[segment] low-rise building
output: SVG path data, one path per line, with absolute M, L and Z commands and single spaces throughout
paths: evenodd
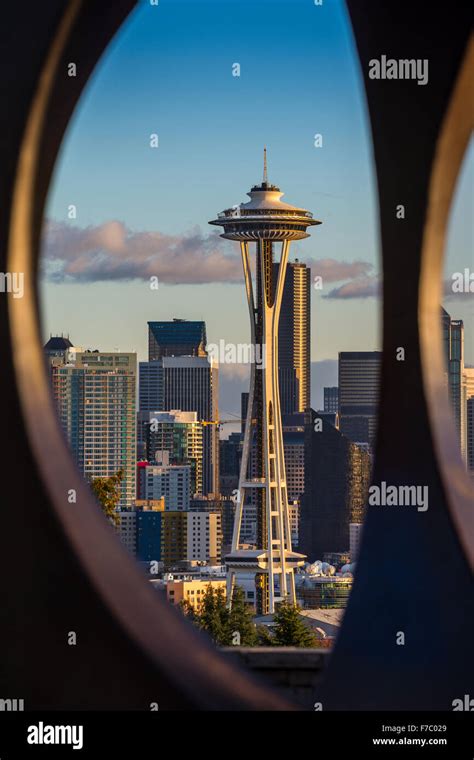
M 297 599 L 300 605 L 306 609 L 331 608 L 345 608 L 352 588 L 353 578 L 349 576 L 334 576 L 318 576 L 314 577 L 302 576 L 296 576 L 297 586 Z
M 176 606 L 184 602 L 188 602 L 191 607 L 198 612 L 200 611 L 203 599 L 207 590 L 211 587 L 214 591 L 221 588 L 225 597 L 226 591 L 226 583 L 225 579 L 202 579 L 198 580 L 170 580 L 166 582 L 166 593 L 168 601 Z
M 140 561 L 144 562 L 159 561 L 161 557 L 161 544 L 162 520 L 161 515 L 165 507 L 165 502 L 162 498 L 154 500 L 136 500 L 131 508 L 118 511 L 119 521 L 117 528 L 120 538 L 125 547 Z

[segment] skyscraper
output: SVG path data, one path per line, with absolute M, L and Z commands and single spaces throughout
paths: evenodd
M 350 542 L 350 524 L 362 524 L 364 517 L 371 472 L 371 456 L 361 447 L 353 443 L 332 425 L 311 409 L 306 416 L 305 435 L 305 488 L 302 500 L 299 549 L 305 553 L 311 561 L 322 558 L 326 552 L 344 552 L 349 550 Z M 316 430 L 316 421 L 320 421 L 320 426 Z
M 151 464 L 160 459 L 159 455 L 164 452 L 168 453 L 170 465 L 189 465 L 191 469 L 191 494 L 202 494 L 203 490 L 202 476 L 203 462 L 203 426 L 197 418 L 197 413 L 172 410 L 168 412 L 138 412 L 138 432 L 140 439 L 144 441 L 146 458 Z
M 282 299 L 278 335 L 278 361 L 281 414 L 289 414 L 305 411 L 310 405 L 310 313 L 311 271 L 306 265 L 297 261 L 288 264 Z M 273 289 L 276 285 L 279 263 L 273 263 Z
M 162 361 L 151 361 L 149 362 L 139 362 L 139 412 L 147 413 L 163 409 L 163 366 Z
M 448 393 L 462 454 L 465 458 L 465 436 L 466 410 L 463 401 L 463 391 L 464 353 L 464 325 L 462 320 L 453 320 L 443 307 L 441 308 L 442 330 Z M 465 394 L 464 401 L 467 401 Z
M 52 334 L 43 349 L 43 350 L 48 360 L 58 359 L 65 360 L 66 355 L 68 350 L 73 347 L 73 345 L 68 337 L 62 336 L 52 336 Z
M 278 381 L 277 353 L 273 350 L 278 336 L 279 320 L 284 288 L 290 242 L 308 237 L 307 227 L 318 224 L 310 212 L 281 201 L 282 191 L 268 182 L 265 151 L 263 182 L 251 188 L 249 194 L 250 202 L 225 210 L 211 223 L 225 228 L 222 237 L 240 242 L 251 327 L 252 344 L 260 349 L 264 361 L 258 368 L 252 363 L 249 402 L 249 413 L 245 431 L 232 552 L 226 558 L 228 573 L 228 599 L 232 600 L 232 587 L 235 577 L 244 568 L 255 575 L 257 613 L 262 614 L 274 611 L 275 601 L 288 597 L 292 604 L 296 601 L 295 585 L 293 570 L 302 564 L 304 557 L 293 552 L 291 540 Z M 257 488 L 257 538 L 255 551 L 240 550 L 240 528 L 246 492 Z M 249 479 L 248 467 L 252 435 L 255 441 L 255 457 L 256 477 Z M 256 252 L 255 278 L 253 282 L 249 254 L 249 244 L 255 242 Z M 274 256 L 281 255 L 276 271 Z M 306 377 L 301 377 L 303 384 L 307 382 Z
M 242 392 L 241 395 L 241 434 L 243 440 L 245 433 L 245 427 L 247 416 L 248 409 L 249 393 L 247 392 Z
M 219 494 L 219 430 L 217 424 L 205 424 L 211 422 L 215 423 L 218 419 L 218 369 L 211 358 L 179 356 L 163 358 L 163 410 L 169 410 L 196 411 L 198 420 L 204 424 L 203 436 L 203 494 Z
M 305 415 L 302 413 L 296 413 L 291 415 L 284 415 L 282 419 L 283 427 L 283 439 L 286 471 L 288 498 L 290 502 L 296 502 L 300 504 L 304 492 L 305 484 L 305 467 L 304 450 L 305 440 L 304 436 L 305 426 Z
M 204 321 L 190 321 L 175 318 L 171 321 L 156 321 L 148 322 L 149 334 L 149 362 L 166 356 L 206 356 L 206 327 Z
M 466 445 L 467 453 L 467 467 L 474 486 L 474 395 L 467 399 L 467 411 L 466 409 L 467 427 Z
M 338 413 L 339 409 L 339 389 L 337 386 L 333 387 L 324 387 L 324 412 L 333 413 Z
M 354 442 L 368 443 L 373 446 L 376 433 L 379 384 L 382 352 L 339 352 L 339 428 L 341 433 Z
M 75 363 L 52 366 L 52 385 L 60 422 L 70 445 L 76 464 L 86 479 L 112 476 L 122 469 L 123 475 L 119 508 L 129 507 L 135 498 L 135 467 L 136 445 L 135 403 L 136 393 L 136 354 L 96 352 L 77 353 Z
M 198 422 L 203 425 L 203 445 L 202 490 L 204 494 L 219 492 L 219 432 L 217 424 L 204 424 L 218 421 L 218 369 L 210 356 L 167 356 L 148 362 L 141 362 L 139 366 L 140 378 L 139 387 L 140 409 L 140 420 L 145 412 L 171 411 L 196 412 Z
M 238 487 L 242 442 L 241 433 L 230 433 L 228 440 L 220 440 L 220 488 L 222 495 L 232 496 Z

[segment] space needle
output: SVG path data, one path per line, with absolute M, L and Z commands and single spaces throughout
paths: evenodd
M 223 238 L 240 242 L 247 300 L 249 309 L 253 355 L 261 357 L 261 364 L 252 363 L 248 406 L 235 515 L 231 553 L 225 557 L 227 572 L 227 600 L 231 603 L 234 585 L 239 575 L 253 575 L 255 579 L 256 614 L 263 615 L 274 612 L 276 603 L 286 599 L 291 603 L 296 604 L 294 569 L 304 564 L 305 556 L 292 551 L 278 379 L 278 327 L 290 245 L 291 241 L 308 237 L 307 228 L 319 224 L 310 212 L 283 202 L 281 190 L 268 182 L 266 148 L 262 184 L 253 186 L 248 194 L 251 201 L 224 210 L 211 224 L 223 227 Z M 242 515 L 252 493 L 256 507 L 256 547 L 242 548 L 240 538 Z M 249 249 L 250 243 L 255 243 L 255 267 L 251 266 Z M 249 463 L 252 449 L 251 474 Z

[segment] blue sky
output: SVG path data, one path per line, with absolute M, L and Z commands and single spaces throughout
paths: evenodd
M 248 342 L 248 320 L 237 249 L 219 239 L 207 222 L 225 207 L 247 200 L 245 193 L 261 178 L 263 145 L 268 146 L 269 178 L 285 192 L 284 200 L 310 209 L 322 222 L 292 253 L 326 274 L 323 291 L 313 291 L 312 322 L 312 360 L 321 363 L 321 376 L 313 378 L 318 398 L 322 385 L 335 381 L 335 360 L 339 351 L 379 349 L 380 307 L 378 298 L 370 297 L 378 271 L 378 235 L 371 149 L 362 84 L 346 10 L 341 0 L 327 0 L 319 7 L 311 0 L 253 0 L 233 2 L 186 2 L 160 0 L 158 7 L 142 1 L 107 49 L 82 97 L 65 137 L 45 213 L 54 228 L 53 244 L 45 245 L 49 269 L 42 282 L 44 333 L 68 332 L 76 344 L 104 349 L 135 350 L 146 358 L 147 320 L 177 317 L 206 320 L 209 341 Z M 456 268 L 472 249 L 472 227 L 454 220 L 449 260 Z M 160 277 L 159 290 L 150 291 L 149 274 Z M 158 133 L 159 148 L 150 148 L 150 134 Z M 314 147 L 314 134 L 323 134 L 323 148 Z M 77 220 L 68 220 L 68 206 L 77 207 Z M 232 76 L 232 64 L 240 63 L 240 77 Z M 338 293 L 360 294 L 367 297 L 337 297 Z

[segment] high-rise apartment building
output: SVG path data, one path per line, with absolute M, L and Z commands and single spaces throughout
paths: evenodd
M 147 500 L 156 500 L 164 498 L 166 511 L 185 511 L 189 509 L 190 497 L 191 467 L 187 465 L 170 465 L 166 451 L 161 465 L 147 465 L 139 468 L 139 476 L 140 480 L 139 489 L 140 497 Z
M 188 512 L 187 561 L 204 561 L 210 564 L 220 564 L 221 560 L 222 538 L 221 514 L 218 512 L 194 512 Z
M 376 433 L 379 386 L 382 352 L 340 352 L 338 369 L 339 379 L 339 428 L 341 433 L 354 442 L 368 443 L 372 446 L 374 442 Z
M 154 361 L 166 356 L 193 356 L 206 357 L 206 327 L 204 321 L 189 321 L 182 319 L 174 319 L 170 321 L 162 321 L 148 322 L 149 334 L 149 362 Z
M 339 389 L 337 386 L 333 387 L 324 387 L 324 412 L 329 413 L 338 413 L 339 409 Z
M 168 412 L 159 411 L 138 413 L 138 440 L 144 444 L 144 453 L 147 460 L 150 464 L 162 462 L 162 453 L 167 451 L 170 465 L 189 465 L 191 469 L 191 495 L 203 493 L 203 426 L 197 418 L 197 412 L 173 410 Z
M 165 569 L 170 569 L 183 562 L 197 561 L 212 564 L 220 564 L 221 560 L 222 533 L 221 526 L 221 514 L 209 512 L 203 513 L 187 511 L 189 512 L 163 512 L 162 531 L 161 556 Z
M 310 405 L 310 315 L 311 271 L 306 265 L 297 261 L 288 264 L 282 299 L 278 335 L 278 357 L 280 401 L 282 414 L 291 414 L 297 412 L 304 412 Z M 279 264 L 273 264 L 273 285 L 275 288 Z
M 223 551 L 226 546 L 229 550 L 231 545 L 235 510 L 235 498 L 220 495 L 216 497 L 200 497 L 192 498 L 190 504 L 190 511 L 195 512 L 208 512 L 219 513 L 221 517 L 222 543 Z
M 209 356 L 178 356 L 167 356 L 145 363 L 140 363 L 140 386 L 139 391 L 141 412 L 150 412 L 179 410 L 185 412 L 196 412 L 198 423 L 218 422 L 218 368 Z M 203 446 L 202 489 L 204 494 L 219 492 L 219 433 L 217 424 L 203 424 Z
M 216 422 L 218 418 L 218 371 L 217 367 L 210 358 L 200 357 L 181 357 L 171 357 L 163 359 L 163 410 L 179 409 L 183 411 L 196 411 L 200 422 Z M 203 494 L 219 493 L 219 430 L 217 424 L 205 424 L 203 432 Z
M 119 508 L 129 507 L 135 498 L 136 414 L 136 354 L 126 353 L 94 352 L 76 353 L 74 363 L 53 365 L 51 369 L 53 394 L 56 402 L 59 419 L 68 441 L 77 467 L 88 481 L 98 477 L 109 477 L 121 470 L 123 475 Z

